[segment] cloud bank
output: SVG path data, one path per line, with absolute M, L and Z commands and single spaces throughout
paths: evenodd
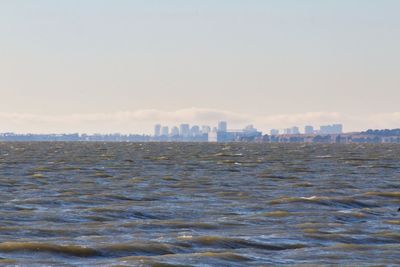
M 346 131 L 353 131 L 364 130 L 370 128 L 396 128 L 400 127 L 400 112 L 373 114 L 367 114 L 363 116 L 357 116 L 345 114 L 338 112 L 311 112 L 295 114 L 257 115 L 238 113 L 222 110 L 203 108 L 188 108 L 174 111 L 166 111 L 154 109 L 148 109 L 132 111 L 124 111 L 109 113 L 95 113 L 60 115 L 49 115 L 18 113 L 0 113 L 0 132 L 41 133 L 58 133 L 65 132 L 69 133 L 73 132 L 88 133 L 111 133 L 115 132 L 128 133 L 151 133 L 154 124 L 159 123 L 170 126 L 177 125 L 184 123 L 197 124 L 201 125 L 205 124 L 215 126 L 219 120 L 225 120 L 229 122 L 230 128 L 241 128 L 248 124 L 253 124 L 259 129 L 266 132 L 273 128 L 280 129 L 293 126 L 313 125 L 317 127 L 322 124 L 343 123 Z

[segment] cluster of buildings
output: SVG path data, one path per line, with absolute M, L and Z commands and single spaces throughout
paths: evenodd
M 263 134 L 251 125 L 247 126 L 243 129 L 239 130 L 232 130 L 227 128 L 227 122 L 221 120 L 216 127 L 204 126 L 200 127 L 196 125 L 192 126 L 188 124 L 182 124 L 178 127 L 175 126 L 171 128 L 157 124 L 154 128 L 154 134 L 150 141 L 172 141 L 203 142 L 235 142 L 239 141 L 254 142 L 287 143 L 400 143 L 400 130 L 380 130 L 350 133 L 343 133 L 343 124 L 322 125 L 317 129 L 310 125 L 305 126 L 302 132 L 298 126 L 278 130 L 280 129 L 272 129 L 269 134 Z
M 171 129 L 167 126 L 163 126 L 160 124 L 155 125 L 154 129 L 154 133 L 152 141 L 175 141 L 198 142 L 223 142 L 246 141 L 253 141 L 257 139 L 262 137 L 262 133 L 260 132 L 251 125 L 246 126 L 244 129 L 238 130 L 228 130 L 227 121 L 220 121 L 217 126 L 212 128 L 207 125 L 200 126 L 196 125 L 191 126 L 188 124 L 182 124 L 178 127 L 174 125 Z
M 153 141 L 186 141 L 219 142 L 250 141 L 264 141 L 290 142 L 293 140 L 304 140 L 305 135 L 311 136 L 318 135 L 335 135 L 344 133 L 342 124 L 324 125 L 317 130 L 312 126 L 305 126 L 303 133 L 300 133 L 300 129 L 296 126 L 284 129 L 281 131 L 278 129 L 272 129 L 270 132 L 270 136 L 264 135 L 250 124 L 243 129 L 239 130 L 228 130 L 227 123 L 226 121 L 220 121 L 217 126 L 212 128 L 207 125 L 200 126 L 196 125 L 192 126 L 188 124 L 182 124 L 178 127 L 174 126 L 171 128 L 158 124 L 155 125 L 154 130 Z
M 153 142 L 154 141 L 208 141 L 208 133 L 211 132 L 211 128 L 208 126 L 201 126 L 201 127 L 197 125 L 191 126 L 188 124 L 182 124 L 178 127 L 174 126 L 170 128 L 168 126 L 164 126 L 157 124 L 154 128 Z
M 295 135 L 277 135 L 273 136 L 265 135 L 264 134 L 262 142 L 279 143 L 324 143 L 339 144 L 362 143 L 400 143 L 400 135 L 386 136 L 380 136 L 376 135 L 368 134 L 364 132 L 358 132 L 354 133 L 335 134 L 315 135 L 307 135 L 303 134 Z
M 332 125 L 325 125 L 321 126 L 318 130 L 313 128 L 315 127 L 310 125 L 306 125 L 304 128 L 304 132 L 302 132 L 306 135 L 321 134 L 339 134 L 343 133 L 343 125 L 341 124 L 334 124 Z M 274 135 L 273 136 L 281 134 L 286 135 L 297 135 L 301 134 L 300 131 L 299 127 L 295 126 L 294 126 L 290 128 L 285 128 L 281 133 L 281 131 L 277 129 L 273 129 L 270 131 L 270 135 Z
M 296 126 L 282 130 L 274 129 L 270 131 L 270 134 L 263 134 L 251 125 L 239 130 L 228 129 L 228 125 L 226 121 L 220 121 L 216 127 L 182 124 L 178 127 L 174 126 L 170 128 L 159 124 L 155 125 L 153 135 L 123 134 L 80 134 L 76 133 L 72 134 L 28 134 L 0 133 L 0 141 L 24 142 L 41 141 L 76 142 L 258 142 L 281 143 L 400 143 L 400 129 L 368 130 L 363 132 L 343 133 L 343 126 L 340 124 L 327 125 L 321 126 L 317 130 L 312 126 L 305 126 L 302 132 Z

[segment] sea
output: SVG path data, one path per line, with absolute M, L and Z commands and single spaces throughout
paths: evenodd
M 382 144 L 287 144 L 253 143 L 94 143 L 21 142 L 17 143 L 0 143 L 0 266 L 283 266 L 400 266 L 400 149 L 400 145 Z

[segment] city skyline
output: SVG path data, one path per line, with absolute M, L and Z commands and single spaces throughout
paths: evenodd
M 301 266 L 399 266 L 400 200 L 400 74 L 400 0 L 83 0 L 0 0 L 0 202 L 0 265 L 15 266 Z
M 211 124 L 221 120 L 230 121 L 232 125 L 254 124 L 267 133 L 270 127 L 286 128 L 293 125 L 343 123 L 349 132 L 371 128 L 397 128 L 400 124 L 398 63 L 400 58 L 399 1 L 348 0 L 326 1 L 313 0 L 231 1 L 185 1 L 177 0 L 131 1 L 79 0 L 61 1 L 7 1 L 0 1 L 0 41 L 2 48 L 0 55 L 0 130 L 28 133 L 71 132 L 140 132 L 151 133 L 153 125 L 159 121 L 172 124 L 187 120 L 199 124 Z
M 193 124 L 202 125 L 213 125 L 222 120 L 229 121 L 233 128 L 239 128 L 245 125 L 250 124 L 257 125 L 260 130 L 264 132 L 269 132 L 274 129 L 284 130 L 295 125 L 302 128 L 308 125 L 313 125 L 317 126 L 327 124 L 334 124 L 341 123 L 346 125 L 346 132 L 356 132 L 368 129 L 392 129 L 397 128 L 400 124 L 400 113 L 374 115 L 366 118 L 359 116 L 346 116 L 337 112 L 312 112 L 300 114 L 286 114 L 266 116 L 258 116 L 252 117 L 249 115 L 211 109 L 191 108 L 172 112 L 152 110 L 144 110 L 136 112 L 127 112 L 84 114 L 75 114 L 62 116 L 48 115 L 18 114 L 20 113 L 4 113 L 0 112 L 0 132 L 32 133 L 75 133 L 75 132 L 92 134 L 97 133 L 107 134 L 116 132 L 126 134 L 136 133 L 145 134 L 149 134 L 153 133 L 153 125 L 160 121 L 164 121 L 164 124 L 171 126 L 179 124 L 183 121 L 189 121 Z
M 28 134 L 0 133 L 0 142 L 208 142 L 215 143 L 238 142 L 277 143 L 315 143 L 338 144 L 363 143 L 385 143 L 389 144 L 400 143 L 400 128 L 394 129 L 370 129 L 366 131 L 347 133 L 343 132 L 343 125 L 339 124 L 327 125 L 320 125 L 319 130 L 315 130 L 313 126 L 308 125 L 304 127 L 304 132 L 300 133 L 299 128 L 295 126 L 290 128 L 286 128 L 282 134 L 276 129 L 271 130 L 270 134 L 264 134 L 256 129 L 253 125 L 249 125 L 241 129 L 237 130 L 228 128 L 227 122 L 221 120 L 218 125 L 211 130 L 210 126 L 203 125 L 202 127 L 195 125 L 181 124 L 179 128 L 174 125 L 169 133 L 169 127 L 158 124 L 154 126 L 154 135 L 126 134 L 115 133 L 113 134 L 81 134 L 77 133 L 69 134 Z
M 151 136 L 156 137 L 172 137 L 177 136 L 190 137 L 194 137 L 215 132 L 238 132 L 242 131 L 259 132 L 262 134 L 271 135 L 289 135 L 308 134 L 312 135 L 323 134 L 340 134 L 345 133 L 343 126 L 343 124 L 337 123 L 338 124 L 320 125 L 319 127 L 315 127 L 312 125 L 305 125 L 302 131 L 298 126 L 293 126 L 289 128 L 279 129 L 273 128 L 267 133 L 262 131 L 258 131 L 252 124 L 246 125 L 245 127 L 232 129 L 228 127 L 228 121 L 219 121 L 217 125 L 199 125 L 187 123 L 182 123 L 179 125 L 173 125 L 172 127 L 158 123 L 154 126 L 154 130 Z

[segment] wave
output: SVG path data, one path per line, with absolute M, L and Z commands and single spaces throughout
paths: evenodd
M 177 252 L 182 252 L 182 249 L 172 245 L 165 244 L 154 242 L 150 242 L 127 244 L 123 244 L 119 243 L 95 248 L 73 245 L 59 245 L 51 243 L 27 242 L 4 242 L 0 244 L 0 252 L 6 253 L 21 252 L 30 252 L 39 253 L 37 252 L 60 254 L 78 257 L 118 257 L 132 255 L 157 255 L 174 254 Z
M 241 262 L 252 261 L 252 259 L 248 257 L 235 253 L 227 251 L 218 252 L 206 251 L 207 252 L 189 253 L 176 254 L 166 255 L 162 256 L 162 259 L 174 258 L 178 258 L 182 257 L 187 258 L 193 258 L 202 259 L 211 258 L 224 260 L 229 261 Z M 127 257 L 119 258 L 119 261 L 150 261 L 155 259 L 159 259 L 159 256 L 129 256 Z M 181 266 L 179 265 L 167 265 L 170 266 Z M 162 264 L 166 264 L 164 263 L 159 263 Z M 163 265 L 158 265 L 161 266 L 165 266 Z
M 356 199 L 353 197 L 343 197 L 341 198 L 335 197 L 313 196 L 308 197 L 283 197 L 274 199 L 269 202 L 271 205 L 286 204 L 298 202 L 307 203 L 313 203 L 321 205 L 330 206 L 339 206 L 357 208 L 375 207 L 375 205 L 369 204 Z
M 297 249 L 306 247 L 306 244 L 273 244 L 261 243 L 239 238 L 224 237 L 214 236 L 207 236 L 195 237 L 187 236 L 181 239 L 185 240 L 187 244 L 193 245 L 200 246 L 229 249 L 250 248 L 254 248 L 268 250 L 282 250 Z
M 368 192 L 366 193 L 365 194 L 365 195 L 372 196 L 376 196 L 392 198 L 399 198 L 400 200 L 400 192 Z
M 4 242 L 0 244 L 0 252 L 17 252 L 21 251 L 38 252 L 46 252 L 59 254 L 63 254 L 71 256 L 84 257 L 88 257 L 99 256 L 100 252 L 94 249 L 81 246 L 67 245 L 59 245 L 47 243 L 25 242 Z

